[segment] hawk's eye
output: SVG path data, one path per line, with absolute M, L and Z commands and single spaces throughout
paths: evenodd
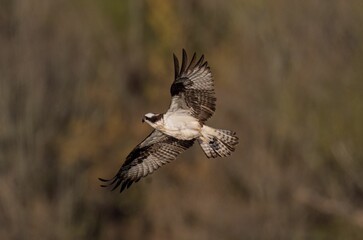
M 149 118 L 149 121 L 155 123 L 157 119 L 157 117 L 155 116 L 153 116 Z

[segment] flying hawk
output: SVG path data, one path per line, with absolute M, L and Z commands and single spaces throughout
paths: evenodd
M 104 183 L 101 187 L 113 186 L 112 191 L 121 185 L 120 192 L 130 187 L 132 183 L 137 182 L 142 178 L 153 172 L 163 165 L 172 161 L 181 153 L 193 145 L 194 141 L 198 141 L 205 154 L 208 158 L 223 157 L 230 155 L 235 149 L 238 139 L 235 132 L 228 130 L 215 129 L 204 124 L 211 117 L 215 110 L 216 106 L 216 100 L 212 75 L 209 66 L 203 55 L 196 63 L 196 55 L 195 52 L 190 63 L 188 65 L 187 54 L 183 48 L 181 66 L 179 69 L 179 62 L 174 53 L 175 78 L 170 89 L 171 97 L 171 103 L 169 108 L 166 113 L 160 114 L 148 113 L 143 117 L 142 121 L 147 123 L 154 128 L 150 135 L 145 138 L 141 143 L 136 146 L 126 158 L 126 160 L 117 173 L 113 178 L 108 180 L 99 178 Z

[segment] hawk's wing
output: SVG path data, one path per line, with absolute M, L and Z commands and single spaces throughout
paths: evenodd
M 121 186 L 120 191 L 121 193 L 126 187 L 128 188 L 133 182 L 137 182 L 142 178 L 153 172 L 163 165 L 172 161 L 182 152 L 193 145 L 194 140 L 180 140 L 164 134 L 157 130 L 154 130 L 150 135 L 143 140 L 140 144 L 135 147 L 127 157 L 126 160 L 116 175 L 111 179 L 107 180 L 99 178 L 101 181 L 106 182 L 106 185 L 100 185 L 104 187 L 113 185 L 112 191 L 119 186 Z
M 215 110 L 216 106 L 216 99 L 214 91 L 214 85 L 211 72 L 206 60 L 205 62 L 203 54 L 196 64 L 195 62 L 196 58 L 195 52 L 190 63 L 187 62 L 187 54 L 183 48 L 183 56 L 180 71 L 179 68 L 179 62 L 176 56 L 174 54 L 175 79 L 170 89 L 172 100 L 169 111 L 175 111 L 179 109 L 185 109 L 190 111 L 191 115 L 198 119 L 203 123 L 209 118 L 211 117 Z

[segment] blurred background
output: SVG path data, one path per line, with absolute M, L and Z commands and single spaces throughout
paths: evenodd
M 359 0 L 303 0 L 175 1 L 169 0 L 51 0 L 0 0 L 0 239 L 295 239 L 363 239 L 363 2 Z M 146 112 L 164 112 L 170 104 L 169 89 L 174 77 L 172 52 L 180 56 L 182 47 L 189 53 L 205 54 L 215 78 L 217 110 L 208 125 L 237 131 L 241 142 L 232 156 L 224 159 L 207 159 L 197 144 L 175 160 L 121 194 L 99 187 L 98 177 L 108 178 L 114 175 L 129 153 L 152 129 L 140 121 Z

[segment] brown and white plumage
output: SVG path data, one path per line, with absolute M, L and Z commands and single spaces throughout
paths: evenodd
M 170 91 L 172 97 L 170 106 L 167 112 L 163 114 L 157 114 L 149 113 L 144 116 L 143 120 L 156 129 L 130 152 L 126 160 L 117 173 L 113 178 L 108 180 L 100 179 L 103 183 L 102 187 L 111 186 L 113 190 L 120 186 L 120 192 L 131 186 L 131 184 L 152 173 L 163 165 L 175 159 L 181 153 L 193 145 L 194 141 L 197 140 L 208 158 L 223 157 L 230 155 L 235 149 L 238 139 L 234 131 L 216 129 L 205 125 L 205 123 L 213 114 L 216 108 L 216 100 L 212 75 L 207 63 L 202 55 L 197 62 L 195 52 L 189 64 L 185 50 L 183 48 L 181 66 L 179 69 L 179 61 L 174 54 L 175 79 L 171 86 Z
M 183 55 L 181 67 L 179 71 L 179 62 L 176 56 L 174 54 L 175 79 L 170 89 L 170 92 L 172 96 L 172 102 L 169 111 L 180 108 L 189 109 L 191 113 L 191 115 L 198 119 L 202 123 L 212 116 L 216 108 L 216 99 L 214 89 L 214 85 L 211 72 L 207 61 L 204 61 L 204 55 L 201 56 L 199 60 L 195 64 L 196 58 L 195 52 L 190 63 L 188 64 L 187 54 L 183 48 Z
M 133 182 L 137 182 L 143 177 L 145 177 L 153 172 L 163 165 L 172 161 L 181 153 L 193 145 L 194 140 L 179 140 L 173 137 L 164 134 L 157 130 L 153 130 L 142 142 L 136 146 L 126 158 L 126 160 L 117 173 L 111 180 L 99 179 L 107 184 L 100 186 L 113 186 L 113 190 L 121 185 L 120 192 L 126 188 L 130 187 Z

